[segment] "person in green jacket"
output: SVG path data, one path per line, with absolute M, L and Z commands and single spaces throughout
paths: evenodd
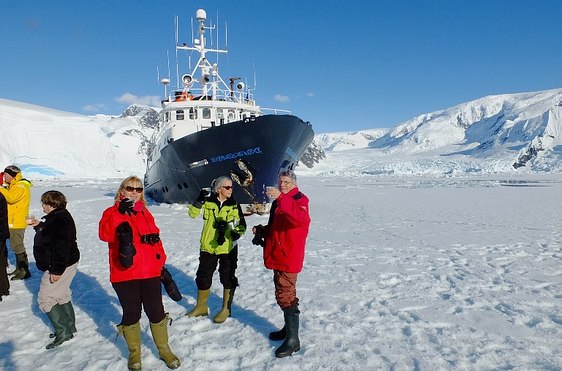
M 231 306 L 235 290 L 238 285 L 238 280 L 235 273 L 237 267 L 238 253 L 237 241 L 246 230 L 246 223 L 240 206 L 232 196 L 233 186 L 232 179 L 226 176 L 221 176 L 213 181 L 211 195 L 204 188 L 194 203 L 189 206 L 189 216 L 196 219 L 202 212 L 204 222 L 200 240 L 200 250 L 199 265 L 196 275 L 196 282 L 198 289 L 196 306 L 186 315 L 190 317 L 204 316 L 208 315 L 207 301 L 209 296 L 213 275 L 218 263 L 220 280 L 223 286 L 223 305 L 221 311 L 212 319 L 216 323 L 223 323 L 231 314 Z

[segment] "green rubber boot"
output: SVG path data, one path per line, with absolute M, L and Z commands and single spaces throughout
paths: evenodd
M 77 332 L 77 330 L 75 326 L 75 313 L 71 302 L 70 301 L 66 303 L 61 305 L 68 319 L 68 327 L 73 334 Z M 51 338 L 55 338 L 57 334 L 53 333 L 52 333 L 48 335 Z
M 169 346 L 168 341 L 168 332 L 167 330 L 169 318 L 167 313 L 165 317 L 161 322 L 155 323 L 150 323 L 150 327 L 155 345 L 156 345 L 159 352 L 159 358 L 166 363 L 167 367 L 171 369 L 175 369 L 179 367 L 181 363 L 177 356 L 172 352 Z
M 141 340 L 140 323 L 138 322 L 131 325 L 123 326 L 125 325 L 117 325 L 119 333 L 123 334 L 127 344 L 129 350 L 128 365 L 128 369 L 132 371 L 136 371 L 141 370 L 142 366 L 141 361 Z
M 55 336 L 53 341 L 46 346 L 46 349 L 51 349 L 56 347 L 60 345 L 64 342 L 73 338 L 73 334 L 71 330 L 71 326 L 70 321 L 71 321 L 62 305 L 57 304 L 53 306 L 50 312 L 46 313 L 54 328 L 55 332 Z
M 233 299 L 234 293 L 234 289 L 223 289 L 223 305 L 221 311 L 214 317 L 213 322 L 216 323 L 223 323 L 231 314 L 231 307 Z
M 189 317 L 207 316 L 208 314 L 208 310 L 207 303 L 210 293 L 210 289 L 206 289 L 208 290 L 198 290 L 196 306 L 189 312 L 186 315 Z

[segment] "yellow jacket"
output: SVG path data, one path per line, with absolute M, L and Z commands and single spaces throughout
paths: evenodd
M 27 227 L 26 218 L 28 215 L 30 203 L 30 188 L 32 184 L 27 179 L 23 179 L 20 171 L 11 181 L 7 188 L 0 187 L 0 191 L 4 196 L 8 205 L 8 221 L 10 229 L 23 229 Z

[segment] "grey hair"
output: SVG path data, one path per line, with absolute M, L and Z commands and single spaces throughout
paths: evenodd
M 230 177 L 226 176 L 221 176 L 217 178 L 211 183 L 211 185 L 213 193 L 218 193 L 219 189 L 225 182 L 225 181 L 229 181 L 232 182 L 232 180 Z
M 284 170 L 280 172 L 278 177 L 285 176 L 291 178 L 295 183 L 296 184 L 297 179 L 296 175 L 293 170 Z

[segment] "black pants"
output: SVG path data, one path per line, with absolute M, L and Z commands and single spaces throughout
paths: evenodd
M 1 240 L 0 243 L 0 295 L 8 295 L 10 286 L 7 274 L 6 268 L 8 267 L 7 260 L 7 251 L 6 240 Z
M 211 287 L 213 275 L 218 263 L 220 280 L 225 289 L 232 289 L 238 287 L 238 281 L 235 273 L 237 266 L 238 254 L 238 250 L 237 246 L 234 246 L 230 253 L 216 255 L 201 251 L 199 259 L 199 266 L 196 275 L 196 283 L 199 290 L 206 290 Z
M 121 324 L 126 326 L 134 324 L 140 320 L 141 314 L 141 306 L 144 307 L 144 310 L 151 323 L 157 323 L 163 320 L 165 316 L 162 300 L 161 281 L 159 276 L 152 278 L 126 281 L 114 283 L 112 285 L 120 301 L 123 311 L 123 316 Z

